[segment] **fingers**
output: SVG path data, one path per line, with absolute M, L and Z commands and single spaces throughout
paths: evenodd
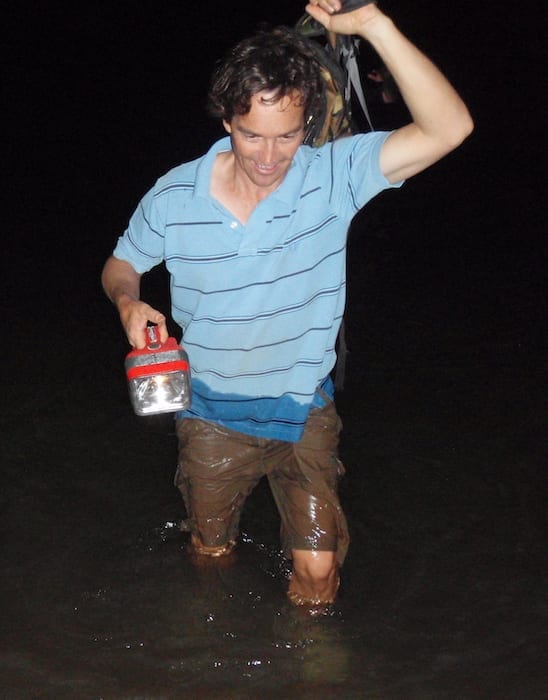
M 146 345 L 146 339 L 145 330 L 148 324 L 152 323 L 157 325 L 161 341 L 164 342 L 168 339 L 168 333 L 166 319 L 163 314 L 144 302 L 140 301 L 131 301 L 120 307 L 120 314 L 121 322 L 129 342 L 135 349 L 143 349 Z
M 341 4 L 342 6 L 338 12 L 343 13 L 351 12 L 364 6 L 373 3 L 377 0 L 341 0 Z
M 326 27 L 329 23 L 331 15 L 337 11 L 337 4 L 334 0 L 330 3 L 323 0 L 312 0 L 305 6 L 305 11 L 311 16 Z
M 321 24 L 329 31 L 343 35 L 361 34 L 361 30 L 365 24 L 379 13 L 377 6 L 374 2 L 364 3 L 355 1 L 350 3 L 347 10 L 341 0 L 310 0 L 305 9 L 308 14 Z
M 161 313 L 162 319 L 157 322 L 158 329 L 160 336 L 161 342 L 164 343 L 166 342 L 169 336 L 167 325 L 165 318 Z
M 324 10 L 330 14 L 339 13 L 343 14 L 344 13 L 352 12 L 376 1 L 374 0 L 309 0 L 309 5 L 314 5 Z
M 313 5 L 318 7 L 323 10 L 331 14 L 339 11 L 342 7 L 342 3 L 338 0 L 310 0 L 309 5 Z

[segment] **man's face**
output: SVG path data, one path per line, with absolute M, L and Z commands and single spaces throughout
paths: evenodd
M 247 182 L 269 192 L 277 188 L 286 175 L 295 154 L 303 139 L 304 133 L 304 108 L 297 94 L 284 97 L 272 103 L 263 101 L 273 94 L 268 91 L 262 91 L 252 98 L 250 111 L 243 115 L 236 114 L 230 122 L 223 121 L 224 127 L 231 136 L 232 148 L 235 159 L 236 177 L 244 177 Z

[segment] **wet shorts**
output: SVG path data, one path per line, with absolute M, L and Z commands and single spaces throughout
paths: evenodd
M 333 402 L 329 401 L 324 407 L 311 409 L 302 439 L 296 443 L 252 437 L 200 419 L 182 419 L 177 421 L 177 434 L 179 441 L 179 459 L 176 484 L 182 493 L 194 538 L 199 539 L 206 548 L 221 548 L 237 539 L 241 511 L 247 497 L 262 477 L 267 476 L 281 519 L 281 536 L 284 555 L 291 559 L 291 549 L 337 552 L 337 559 L 342 565 L 348 546 L 348 528 L 337 496 L 337 483 L 345 468 L 336 456 L 341 423 Z

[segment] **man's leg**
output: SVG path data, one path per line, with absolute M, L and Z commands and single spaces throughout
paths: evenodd
M 298 550 L 292 549 L 293 570 L 288 589 L 288 597 L 294 604 L 313 606 L 330 604 L 334 602 L 339 586 L 339 567 L 335 552 Z
M 301 440 L 297 443 L 278 443 L 278 449 L 273 449 L 267 460 L 270 465 L 275 465 L 269 473 L 269 481 L 282 521 L 281 535 L 284 554 L 293 559 L 293 570 L 287 596 L 294 604 L 307 606 L 328 605 L 334 601 L 339 587 L 339 570 L 347 551 L 349 538 L 346 520 L 337 495 L 338 481 L 344 470 L 337 456 L 338 440 L 341 424 L 333 403 L 329 402 L 324 408 L 311 411 Z
M 260 479 L 260 451 L 252 438 L 199 419 L 184 419 L 177 422 L 176 430 L 179 441 L 179 461 L 175 482 L 183 497 L 188 517 L 188 528 L 191 532 L 191 551 L 196 554 L 217 557 L 230 554 L 237 540 L 241 510 L 248 495 Z

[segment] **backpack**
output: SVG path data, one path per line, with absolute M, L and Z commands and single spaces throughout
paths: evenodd
M 358 68 L 358 49 L 360 38 L 353 36 L 336 35 L 328 31 L 307 13 L 296 23 L 295 30 L 301 35 L 310 39 L 310 44 L 318 62 L 325 87 L 325 99 L 321 110 L 306 125 L 304 143 L 316 147 L 328 142 L 358 132 L 352 114 L 353 96 L 357 100 L 372 132 L 374 130 L 367 106 Z M 342 390 L 344 386 L 345 369 L 348 352 L 345 333 L 345 323 L 343 318 L 338 335 L 337 348 L 337 360 L 334 372 L 334 382 L 336 390 Z M 353 9 L 368 2 L 351 2 Z M 321 45 L 316 38 L 325 38 L 325 45 Z
M 357 132 L 352 113 L 354 98 L 359 104 L 371 131 L 374 131 L 368 109 L 358 67 L 358 53 L 360 38 L 353 36 L 336 35 L 326 29 L 309 15 L 305 15 L 295 24 L 295 31 L 308 39 L 319 66 L 325 88 L 325 100 L 320 112 L 309 121 L 304 140 L 305 144 L 317 147 L 327 142 Z M 325 38 L 325 43 L 321 45 L 317 38 Z

